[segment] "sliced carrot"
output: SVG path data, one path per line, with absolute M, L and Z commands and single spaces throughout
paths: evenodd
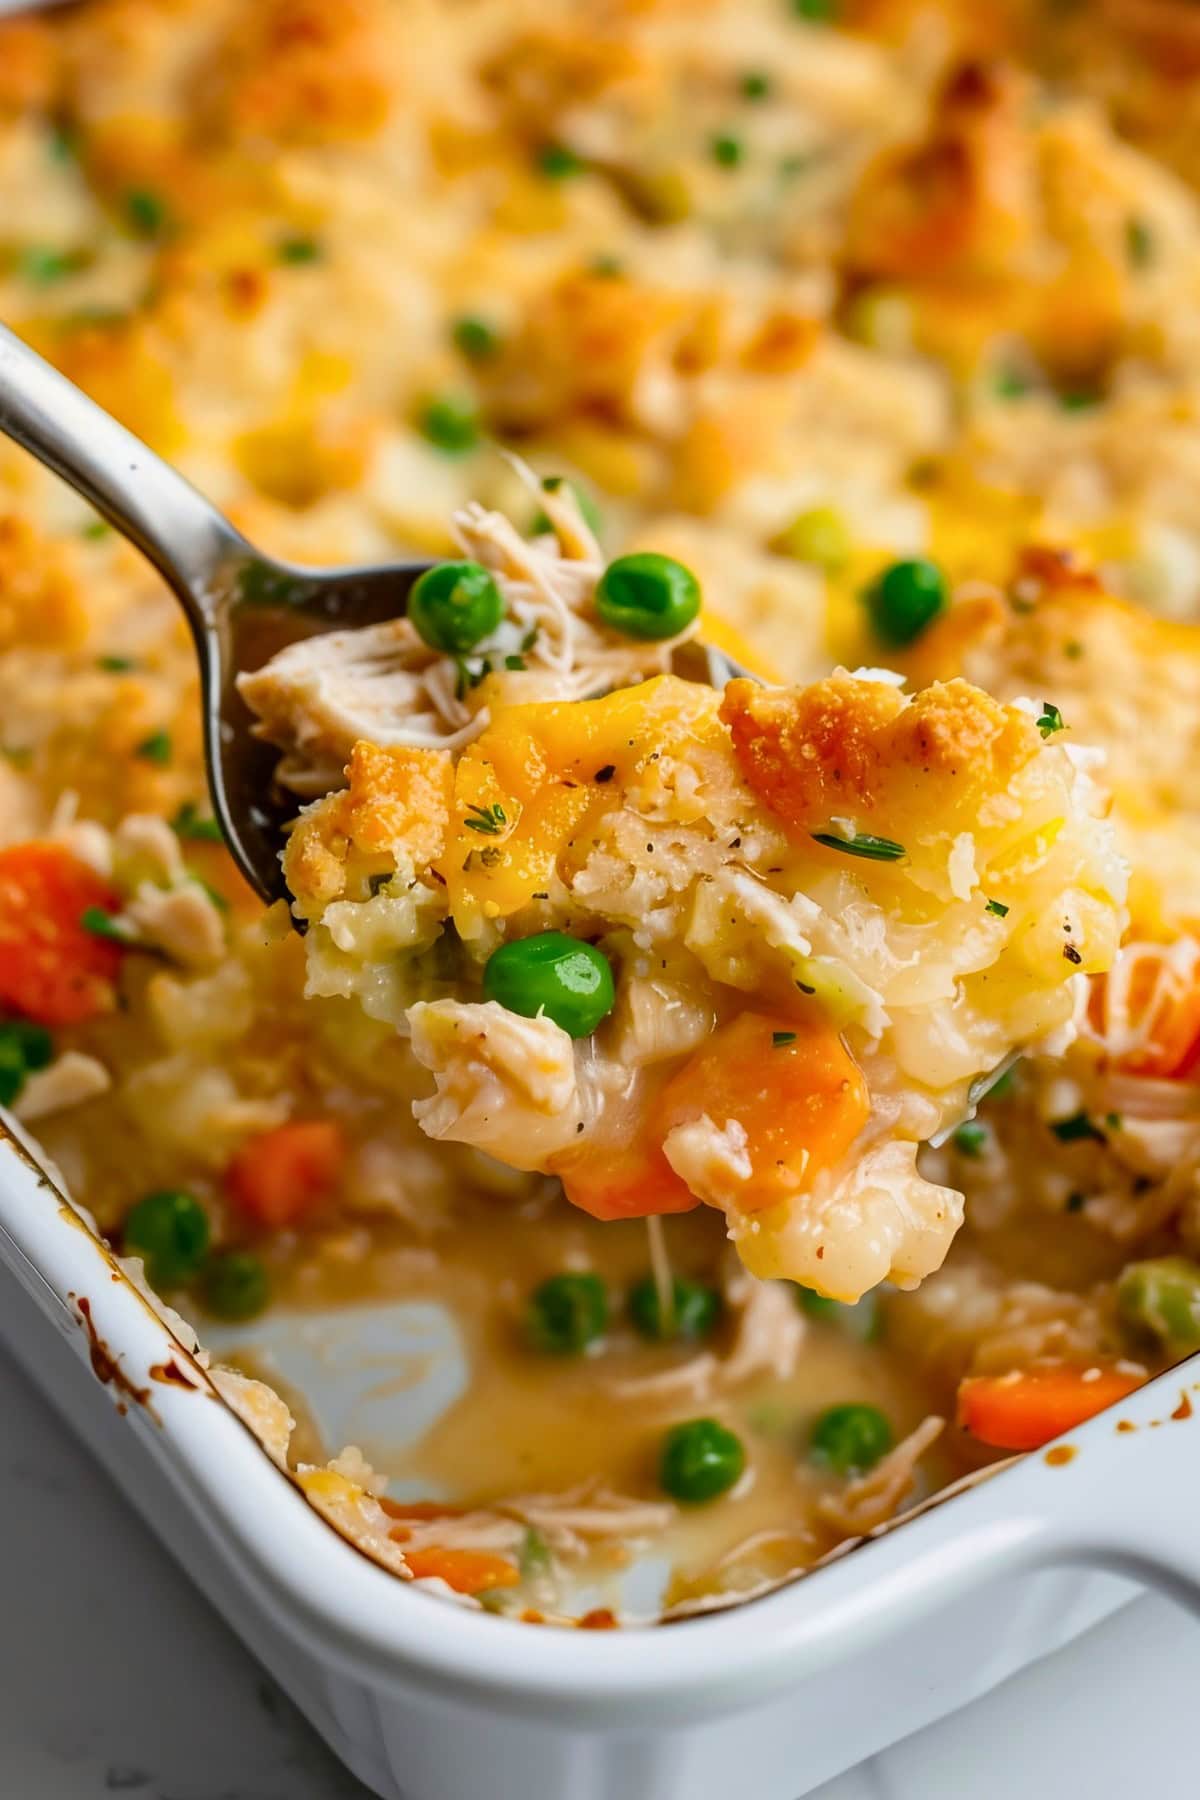
M 1123 1399 L 1140 1386 L 1143 1378 L 1106 1366 L 1083 1367 L 1063 1364 L 1012 1372 L 1002 1376 L 969 1377 L 959 1384 L 957 1415 L 959 1425 L 982 1442 L 994 1447 L 1016 1451 L 1034 1450 Z
M 340 1127 L 332 1120 L 291 1121 L 250 1139 L 237 1151 L 226 1172 L 226 1191 L 235 1208 L 256 1224 L 271 1229 L 299 1222 L 332 1196 L 345 1160 L 345 1143 Z
M 61 845 L 36 840 L 0 850 L 0 1008 L 15 1010 L 50 1027 L 76 1025 L 112 1008 L 122 952 L 121 945 L 87 930 L 82 922 L 90 908 L 110 915 L 120 910 L 121 898 L 99 874 Z
M 719 1129 L 736 1122 L 743 1129 L 752 1172 L 738 1198 L 739 1208 L 752 1211 L 767 1208 L 807 1187 L 816 1173 L 839 1162 L 865 1123 L 871 1110 L 865 1078 L 837 1032 L 823 1017 L 791 1018 L 744 1012 L 714 1033 L 667 1084 L 656 1111 L 657 1128 L 664 1136 L 676 1126 L 707 1116 Z
M 1163 965 L 1158 955 L 1142 956 L 1132 969 L 1127 999 L 1130 1020 L 1148 1027 L 1144 1046 L 1119 1058 L 1119 1068 L 1129 1073 L 1179 1079 L 1193 1075 L 1200 1060 L 1200 983 L 1175 987 L 1162 983 Z M 1104 980 L 1100 980 L 1093 988 L 1092 1013 L 1098 1024 L 1103 1022 Z
M 607 1146 L 600 1144 L 583 1145 L 554 1160 L 552 1170 L 561 1179 L 567 1200 L 595 1218 L 607 1221 L 682 1212 L 695 1208 L 700 1203 L 670 1166 L 647 1121 L 641 1135 L 632 1141 Z
M 473 1595 L 492 1589 L 512 1587 L 519 1583 L 520 1577 L 517 1567 L 509 1560 L 496 1554 L 465 1549 L 432 1547 L 405 1552 L 405 1561 L 414 1578 L 440 1578 L 458 1593 Z

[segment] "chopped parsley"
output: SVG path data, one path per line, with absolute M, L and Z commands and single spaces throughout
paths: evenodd
M 515 671 L 523 671 L 527 666 L 523 656 L 519 654 L 507 654 L 504 659 L 504 666 L 506 670 Z
M 119 921 L 116 915 L 97 905 L 86 907 L 80 917 L 80 925 L 85 931 L 94 936 L 125 945 L 130 942 L 128 931 Z
M 1085 1111 L 1080 1111 L 1072 1116 L 1052 1122 L 1050 1128 L 1058 1140 L 1064 1143 L 1084 1141 L 1107 1142 L 1104 1134 L 1093 1122 Z
M 771 78 L 766 72 L 758 70 L 748 70 L 742 76 L 740 86 L 741 96 L 750 101 L 759 101 L 768 97 L 771 91 Z
M 102 671 L 116 674 L 133 672 L 137 666 L 133 658 L 119 654 L 105 654 L 97 658 L 97 667 Z
M 280 263 L 291 266 L 301 266 L 315 264 L 323 259 L 323 247 L 318 239 L 310 234 L 297 233 L 286 236 L 279 241 L 277 248 L 277 256 Z
M 876 861 L 899 861 L 907 855 L 903 845 L 892 840 L 868 834 L 858 834 L 852 838 L 847 838 L 834 833 L 822 832 L 810 834 L 814 841 L 829 849 Z
M 452 323 L 451 336 L 455 348 L 470 361 L 483 361 L 495 355 L 500 345 L 499 333 L 483 318 L 476 315 L 461 315 Z
M 779 1048 L 787 1046 L 795 1042 L 797 1038 L 797 1033 L 790 1031 L 772 1031 L 772 1048 Z
M 152 190 L 145 188 L 133 188 L 124 193 L 123 208 L 127 222 L 136 235 L 145 239 L 154 239 L 163 236 L 169 221 L 169 211 L 163 198 Z
M 202 815 L 194 801 L 184 801 L 171 821 L 172 828 L 179 837 L 194 841 L 221 842 L 224 836 L 216 817 Z
M 535 645 L 540 634 L 540 627 L 535 624 L 527 631 L 521 641 L 520 647 L 522 652 L 530 652 Z
M 1043 711 L 1036 721 L 1037 728 L 1044 740 L 1052 735 L 1065 729 L 1065 723 L 1058 707 L 1048 701 L 1042 700 Z
M 472 815 L 465 818 L 464 823 L 467 827 L 485 835 L 497 836 L 507 822 L 506 814 L 499 803 L 493 803 L 485 807 L 473 803 L 468 806 L 468 813 Z
M 1112 1131 L 1119 1131 L 1122 1127 L 1122 1116 L 1118 1113 L 1114 1111 L 1109 1111 L 1105 1117 L 1105 1124 L 1108 1129 Z
M 54 161 L 62 163 L 75 159 L 79 151 L 80 137 L 79 128 L 63 119 L 54 123 L 51 128 L 48 141 L 49 154 Z
M 956 1129 L 953 1139 L 955 1146 L 962 1155 L 971 1159 L 978 1159 L 982 1154 L 988 1139 L 987 1127 L 975 1121 L 966 1121 Z
M 556 143 L 550 143 L 543 146 L 537 154 L 536 163 L 541 174 L 551 180 L 562 180 L 571 178 L 581 173 L 584 167 L 584 161 L 568 146 Z
M 170 735 L 166 730 L 160 729 L 150 734 L 135 747 L 135 754 L 141 759 L 159 766 L 165 766 L 170 763 L 172 756 L 172 741 Z
M 995 899 L 988 899 L 985 910 L 990 914 L 1002 918 L 1007 916 L 1010 910 L 1009 906 Z
M 1032 384 L 1028 376 L 1021 370 L 1011 365 L 1006 365 L 997 370 L 993 378 L 993 390 L 997 397 L 1004 399 L 1014 399 L 1023 397 L 1030 392 Z
M 112 528 L 104 519 L 94 519 L 86 524 L 81 528 L 80 535 L 85 541 L 95 542 L 103 540 L 112 535 Z
M 53 285 L 78 271 L 83 265 L 84 258 L 79 250 L 62 250 L 40 245 L 28 245 L 19 253 L 18 270 L 22 278 L 33 286 L 44 287 Z
M 720 167 L 728 169 L 739 166 L 744 161 L 745 149 L 743 141 L 734 134 L 725 132 L 715 134 L 710 140 L 709 147 L 713 161 Z
M 836 0 L 791 0 L 791 11 L 798 18 L 811 23 L 828 23 L 836 16 L 837 8 Z
M 619 256 L 610 252 L 601 252 L 592 257 L 588 265 L 589 272 L 594 276 L 604 279 L 619 279 L 625 273 L 625 264 Z
M 1154 235 L 1148 223 L 1141 217 L 1134 215 L 1127 220 L 1125 230 L 1125 240 L 1127 256 L 1131 265 L 1136 268 L 1144 268 L 1150 265 L 1154 259 L 1155 249 Z

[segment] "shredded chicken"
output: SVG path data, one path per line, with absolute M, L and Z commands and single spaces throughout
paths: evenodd
M 413 1114 L 429 1136 L 468 1142 L 519 1169 L 543 1167 L 548 1156 L 572 1143 L 580 1117 L 573 1043 L 567 1033 L 547 1017 L 524 1018 L 493 1002 L 476 1003 L 444 1000 L 414 1005 L 409 1013 L 414 1055 L 434 1075 L 438 1091 L 431 1099 L 414 1102 Z
M 484 675 L 521 700 L 571 699 L 667 671 L 678 646 L 696 633 L 694 624 L 676 638 L 643 644 L 608 629 L 591 609 L 596 586 L 605 562 L 569 486 L 546 490 L 518 463 L 553 526 L 552 534 L 525 540 L 504 515 L 473 503 L 456 513 L 452 528 L 459 551 L 493 571 L 505 602 L 505 616 L 495 632 L 465 659 L 431 651 L 404 617 L 357 630 L 327 634 L 290 645 L 261 669 L 239 678 L 240 693 L 258 717 L 258 732 L 285 751 L 277 777 L 293 791 L 311 799 L 341 785 L 343 768 L 357 740 L 383 745 L 459 750 L 482 732 L 489 721 Z
M 85 1053 L 69 1050 L 60 1055 L 47 1068 L 29 1074 L 13 1106 L 14 1114 L 25 1124 L 81 1104 L 108 1091 L 112 1084 L 109 1072 L 98 1059 Z
M 174 961 L 200 969 L 211 968 L 221 960 L 225 950 L 225 930 L 221 912 L 199 882 L 186 880 L 173 889 L 142 884 L 118 918 L 129 927 L 131 939 L 143 947 L 160 950 Z
M 826 1522 L 847 1535 L 860 1536 L 882 1524 L 895 1514 L 916 1485 L 919 1461 L 945 1429 L 945 1419 L 931 1414 L 893 1449 L 871 1470 L 851 1481 L 840 1493 L 823 1496 L 817 1503 L 818 1513 Z

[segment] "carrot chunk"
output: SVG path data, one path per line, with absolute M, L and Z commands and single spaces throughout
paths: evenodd
M 641 1135 L 628 1142 L 607 1146 L 594 1144 L 573 1150 L 554 1160 L 553 1170 L 560 1178 L 568 1201 L 593 1217 L 607 1221 L 681 1212 L 692 1209 L 700 1203 L 671 1167 L 647 1124 Z
M 517 1567 L 506 1558 L 493 1553 L 433 1546 L 423 1549 L 404 1552 L 406 1563 L 414 1578 L 440 1578 L 458 1593 L 473 1595 L 492 1589 L 512 1587 L 518 1584 L 520 1577 Z
M 1110 1367 L 1082 1367 L 1063 1364 L 1031 1369 L 998 1376 L 970 1377 L 959 1383 L 957 1421 L 963 1429 L 989 1446 L 1015 1451 L 1033 1450 L 1081 1424 L 1134 1391 L 1144 1379 Z
M 257 1225 L 272 1229 L 299 1222 L 332 1196 L 345 1160 L 345 1145 L 340 1127 L 331 1120 L 291 1121 L 248 1140 L 234 1156 L 226 1172 L 226 1192 L 238 1211 Z
M 811 1184 L 814 1175 L 839 1162 L 867 1120 L 871 1108 L 865 1078 L 834 1028 L 825 1019 L 776 1017 L 747 1011 L 716 1031 L 666 1085 L 657 1112 L 657 1127 L 664 1137 L 675 1127 L 707 1116 L 720 1130 L 735 1122 L 744 1131 L 751 1173 L 737 1193 L 738 1208 L 752 1212 L 773 1206 Z
M 119 944 L 87 930 L 82 921 L 91 908 L 109 914 L 120 911 L 121 898 L 99 874 L 61 845 L 36 840 L 0 850 L 0 1008 L 14 1010 L 48 1026 L 74 1026 L 112 1008 L 122 950 Z

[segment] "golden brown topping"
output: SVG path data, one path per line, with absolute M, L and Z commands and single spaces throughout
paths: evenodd
M 890 685 L 839 674 L 804 689 L 771 692 L 748 682 L 734 682 L 727 690 L 720 715 L 731 731 L 739 765 L 748 783 L 787 825 L 807 833 L 828 829 L 830 821 L 845 816 L 900 817 L 914 811 L 914 776 L 920 780 L 922 815 L 966 808 L 987 794 L 1003 789 L 1040 746 L 1036 729 L 1028 719 L 959 680 L 932 686 L 910 703 Z
M 303 814 L 288 843 L 284 864 L 288 883 L 302 904 L 322 907 L 345 894 L 354 877 L 392 869 L 399 859 L 405 866 L 428 866 L 442 854 L 449 822 L 453 780 L 451 759 L 445 752 L 404 747 L 385 748 L 362 741 L 355 746 L 346 769 L 347 788 L 326 798 Z

